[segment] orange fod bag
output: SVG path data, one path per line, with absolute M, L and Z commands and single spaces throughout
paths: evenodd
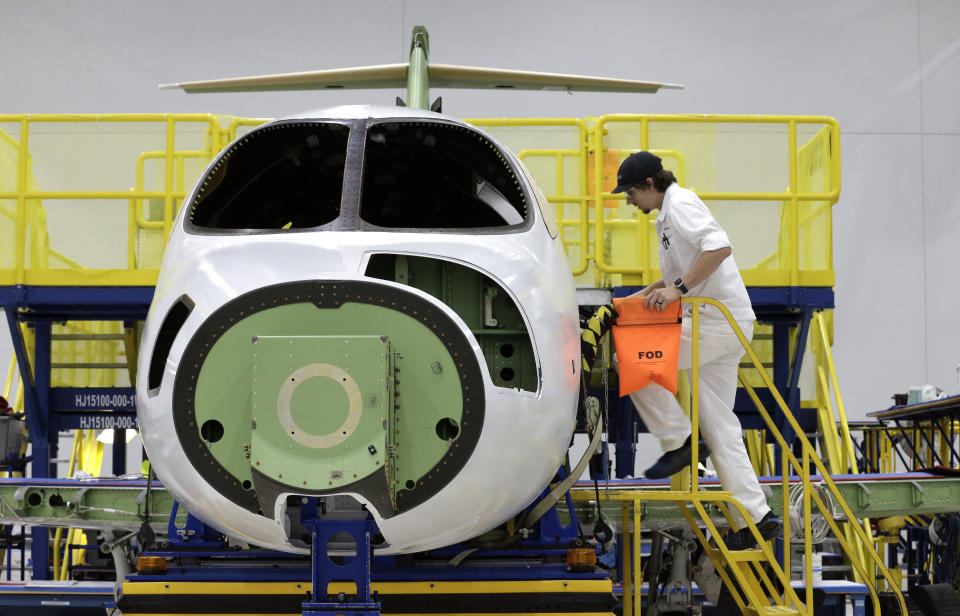
M 644 305 L 645 297 L 615 298 L 613 304 L 618 316 L 612 331 L 617 357 L 621 398 L 654 382 L 677 394 L 677 373 L 679 346 L 681 335 L 680 300 L 668 305 L 662 313 L 647 309 Z

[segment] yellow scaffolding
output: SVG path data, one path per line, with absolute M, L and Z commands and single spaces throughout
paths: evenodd
M 764 218 L 776 219 L 778 227 L 760 235 L 777 238 L 768 255 L 741 264 L 747 286 L 833 286 L 831 209 L 840 191 L 840 137 L 835 119 L 817 116 L 661 115 L 609 115 L 596 118 L 468 119 L 517 151 L 554 206 L 573 272 L 580 286 L 645 285 L 660 278 L 652 218 L 623 207 L 623 195 L 611 195 L 611 175 L 620 159 L 641 147 L 659 153 L 682 184 L 694 188 L 711 208 L 761 208 Z M 200 170 L 237 135 L 267 120 L 203 114 L 105 114 L 97 115 L 0 115 L 0 231 L 9 244 L 0 250 L 0 285 L 145 286 L 155 284 L 159 258 L 177 211 Z M 56 180 L 34 178 L 38 167 L 49 171 L 60 149 L 34 147 L 49 143 L 66 131 L 76 140 L 77 160 L 92 166 L 87 150 L 110 150 L 92 139 L 125 138 L 123 152 L 130 150 L 129 158 L 109 158 L 119 177 L 132 176 L 129 184 L 87 190 L 64 186 L 55 191 L 38 187 Z M 125 202 L 128 210 L 114 210 L 113 218 L 126 217 L 125 232 L 104 237 L 124 249 L 125 258 L 106 267 L 89 263 L 49 238 L 45 227 L 69 217 L 78 235 L 96 228 L 103 218 L 71 214 L 85 204 Z M 766 173 L 787 185 L 786 189 L 770 190 L 763 186 Z M 723 190 L 715 187 L 728 181 L 743 181 L 749 190 Z M 744 160 L 742 168 L 721 162 L 730 159 Z M 762 162 L 766 167 L 751 178 L 750 171 Z M 158 168 L 154 177 L 146 169 L 151 165 Z M 54 214 L 44 203 L 57 205 Z

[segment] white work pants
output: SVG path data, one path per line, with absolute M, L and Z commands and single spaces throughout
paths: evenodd
M 733 410 L 738 378 L 737 374 L 739 362 L 744 353 L 741 343 L 726 321 L 700 318 L 699 371 L 699 414 L 700 434 L 709 447 L 711 459 L 723 488 L 731 493 L 745 508 L 754 522 L 758 522 L 769 509 L 744 445 L 741 425 Z M 681 447 L 691 433 L 690 420 L 674 395 L 656 382 L 629 395 L 649 431 L 658 438 L 664 451 L 670 451 Z M 691 351 L 691 320 L 683 317 L 677 369 L 688 369 L 692 366 Z M 753 320 L 738 323 L 748 340 L 752 339 Z

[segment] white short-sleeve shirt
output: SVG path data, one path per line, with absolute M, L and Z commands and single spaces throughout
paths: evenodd
M 703 252 L 716 250 L 732 246 L 726 233 L 720 226 L 706 206 L 695 193 L 674 183 L 667 188 L 655 225 L 659 242 L 659 254 L 664 283 L 671 287 L 676 279 L 681 278 L 689 271 Z M 750 321 L 756 318 L 747 292 L 732 254 L 724 260 L 716 271 L 695 287 L 688 287 L 688 296 L 710 297 L 723 303 L 737 321 Z M 713 306 L 701 306 L 701 315 L 706 318 L 724 318 Z M 684 311 L 688 315 L 693 308 L 686 304 Z

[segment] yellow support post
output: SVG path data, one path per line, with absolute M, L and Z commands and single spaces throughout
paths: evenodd
M 28 146 L 29 134 L 29 126 L 26 116 L 20 121 L 20 135 L 18 161 L 16 201 L 17 199 L 14 245 L 14 254 L 15 284 L 24 284 L 25 280 L 26 244 L 26 225 L 27 215 L 26 206 L 27 175 L 29 152 Z
M 622 612 L 625 616 L 633 613 L 632 606 L 633 597 L 632 584 L 632 560 L 631 556 L 632 550 L 632 544 L 630 540 L 630 516 L 632 509 L 627 501 L 622 501 L 621 506 L 621 575 L 622 597 Z
M 799 231 L 799 212 L 797 162 L 797 125 L 795 119 L 789 119 L 788 124 L 788 150 L 790 186 L 789 190 L 790 196 L 788 204 L 788 218 L 790 226 L 788 262 L 789 266 L 790 286 L 796 287 L 800 285 Z
M 803 489 L 802 498 L 804 533 L 804 544 L 805 556 L 804 560 L 805 582 L 805 605 L 813 605 L 813 587 L 814 583 L 813 576 L 812 518 L 811 503 L 811 493 L 813 489 L 810 479 L 810 469 L 809 464 L 811 452 L 807 443 L 805 441 L 802 446 L 802 473 Z
M 642 550 L 641 524 L 642 516 L 641 501 L 634 500 L 632 508 L 633 512 L 633 550 L 634 556 L 633 579 L 633 598 L 634 616 L 641 616 L 642 590 L 642 580 L 643 574 L 641 558 Z
M 694 303 L 692 309 L 691 332 L 691 427 L 692 431 L 691 442 L 692 458 L 690 488 L 691 492 L 697 492 L 699 488 L 699 475 L 697 464 L 699 457 L 699 337 L 699 311 L 700 307 L 699 303 Z
M 792 537 L 791 533 L 790 504 L 790 485 L 789 487 L 790 465 L 786 448 L 781 448 L 781 518 L 783 529 L 783 563 L 782 567 L 784 571 L 791 571 L 791 543 Z

